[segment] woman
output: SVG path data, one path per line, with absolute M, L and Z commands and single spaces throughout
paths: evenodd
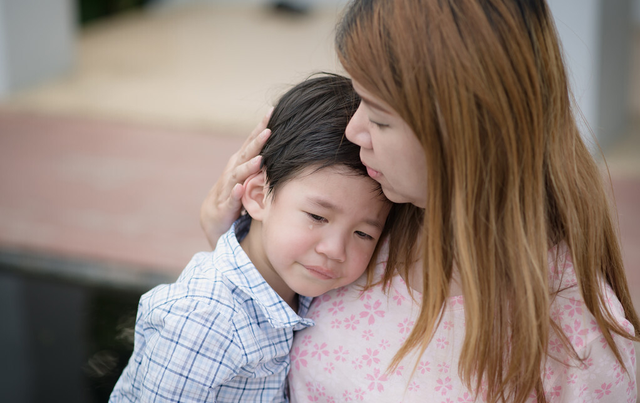
M 434 401 L 611 401 L 636 401 L 635 362 L 632 340 L 637 340 L 640 323 L 631 303 L 616 234 L 600 174 L 577 129 L 555 27 L 545 0 L 396 0 L 354 0 L 338 28 L 336 44 L 341 62 L 363 100 L 346 131 L 347 138 L 361 147 L 361 159 L 390 200 L 415 206 L 405 210 L 406 232 L 390 234 L 388 258 L 376 272 L 356 286 L 335 290 L 314 302 L 310 312 L 317 325 L 297 335 L 292 353 L 291 400 L 340 401 L 359 398 L 369 401 L 423 401 L 428 395 Z M 253 135 L 234 158 L 202 208 L 202 222 L 211 240 L 236 216 L 242 179 L 260 164 L 248 158 L 256 154 L 268 132 Z M 343 332 L 347 325 L 352 332 L 355 320 L 364 321 L 356 338 Z M 386 330 L 385 339 L 375 335 Z

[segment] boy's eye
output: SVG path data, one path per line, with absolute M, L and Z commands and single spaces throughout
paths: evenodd
M 323 217 L 315 214 L 310 213 L 306 213 L 313 221 L 320 222 L 324 222 L 328 221 Z
M 368 240 L 373 240 L 375 239 L 371 236 L 361 231 L 355 231 L 356 235 L 363 239 Z

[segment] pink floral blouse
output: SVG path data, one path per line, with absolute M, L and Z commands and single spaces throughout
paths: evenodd
M 462 296 L 450 298 L 441 323 L 432 342 L 420 358 L 413 378 L 411 374 L 415 364 L 415 355 L 406 358 L 392 375 L 385 372 L 392 358 L 410 332 L 417 317 L 419 305 L 412 300 L 401 277 L 396 276 L 387 294 L 383 293 L 380 285 L 361 294 L 358 285 L 364 283 L 364 278 L 349 286 L 334 290 L 315 299 L 309 311 L 309 316 L 315 320 L 316 326 L 300 331 L 296 335 L 291 353 L 290 390 L 291 402 L 418 402 L 451 403 L 474 402 L 475 394 L 464 386 L 458 375 L 458 359 L 465 334 L 464 301 Z M 549 354 L 561 360 L 548 359 L 544 367 L 544 390 L 548 402 L 636 402 L 635 354 L 633 342 L 618 336 L 614 337 L 628 372 L 618 363 L 591 314 L 585 306 L 577 285 L 572 263 L 565 247 L 557 247 L 550 254 L 550 277 L 552 285 L 569 287 L 560 292 L 551 305 L 551 318 L 559 324 L 580 356 L 586 358 L 583 364 L 572 362 L 561 347 L 560 338 L 552 336 L 549 345 Z M 610 308 L 618 321 L 629 333 L 633 332 L 632 326 L 625 318 L 621 305 L 608 285 L 604 285 Z M 557 250 L 563 258 L 557 267 L 553 255 Z M 381 276 L 384 269 L 384 262 L 376 266 L 376 275 Z M 483 390 L 480 390 L 478 402 L 484 402 Z M 533 393 L 529 400 L 534 403 L 536 399 Z

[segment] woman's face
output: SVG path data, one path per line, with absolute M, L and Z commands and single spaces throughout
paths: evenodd
M 346 135 L 349 140 L 361 147 L 360 157 L 367 170 L 370 177 L 379 182 L 386 197 L 390 200 L 397 203 L 411 203 L 424 209 L 426 205 L 426 160 L 422 146 L 413 132 L 403 119 L 385 103 L 364 89 L 357 81 L 353 80 L 354 89 L 362 99 L 359 107 L 346 128 Z

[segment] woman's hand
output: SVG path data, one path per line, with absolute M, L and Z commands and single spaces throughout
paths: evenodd
M 201 207 L 200 218 L 201 225 L 212 248 L 214 249 L 218 240 L 231 226 L 241 213 L 242 205 L 241 199 L 244 193 L 243 183 L 251 175 L 259 171 L 262 158 L 258 155 L 270 134 L 270 130 L 266 129 L 273 107 L 255 128 L 239 150 L 232 155 L 221 176 L 210 190 Z

